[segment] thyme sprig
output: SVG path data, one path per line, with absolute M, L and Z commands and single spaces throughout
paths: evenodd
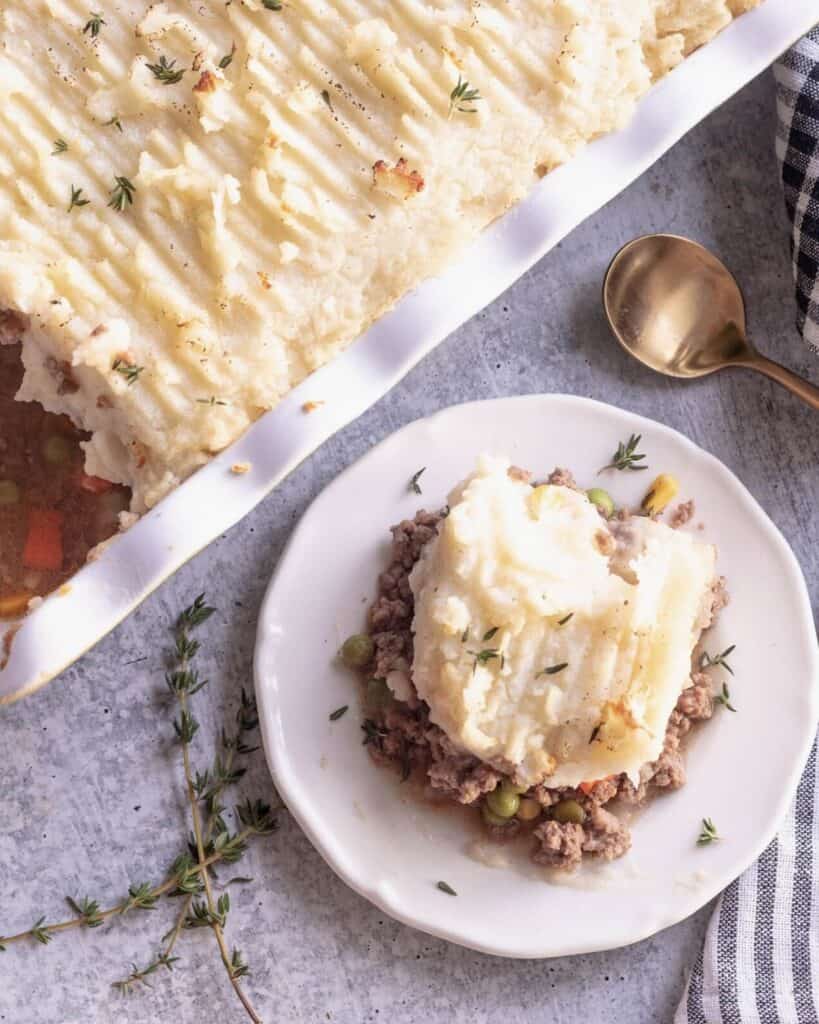
M 161 55 L 158 62 L 153 64 L 147 64 L 147 67 L 158 81 L 167 86 L 175 84 L 181 81 L 185 73 L 185 68 L 176 68 L 176 61 L 167 59 L 164 55 Z
M 89 34 L 92 39 L 96 39 L 99 35 L 101 29 L 106 23 L 101 13 L 92 11 L 88 20 L 85 24 L 83 30 L 83 34 Z
M 722 838 L 718 833 L 717 828 L 711 818 L 703 818 L 701 830 L 697 840 L 697 845 L 702 846 L 707 845 Z
M 725 707 L 728 711 L 735 712 L 737 710 L 731 703 L 731 696 L 727 684 L 723 683 L 722 688 L 720 693 L 714 695 L 714 702 Z
M 41 935 L 45 935 L 48 942 L 57 933 L 83 927 L 98 927 L 112 918 L 121 916 L 129 909 L 133 909 L 133 895 L 129 892 L 128 897 L 104 910 L 96 910 L 91 921 L 88 914 L 83 912 L 77 913 L 76 906 L 83 904 L 68 897 L 67 902 L 75 915 L 60 922 L 46 923 L 43 915 L 30 929 L 6 936 L 0 936 L 0 952 L 4 952 L 12 944 L 34 940 L 42 943 Z M 207 868 L 222 862 L 230 862 L 239 858 L 231 855 L 241 846 L 246 847 L 247 840 L 257 833 L 253 828 L 245 828 L 231 838 L 231 842 L 221 850 L 212 852 L 202 864 L 194 864 L 186 857 L 190 865 L 180 874 L 172 868 L 167 879 L 143 894 L 143 899 L 177 895 L 177 887 L 192 875 L 198 875 Z M 96 901 L 90 901 L 97 906 Z
M 732 644 L 722 652 L 714 656 L 705 651 L 701 655 L 699 665 L 700 669 L 703 670 L 712 667 L 723 667 L 729 674 L 734 675 L 734 671 L 726 659 L 731 655 L 736 648 L 736 644 Z
M 468 653 L 474 657 L 474 661 L 473 672 L 477 669 L 478 665 L 485 665 L 489 662 L 496 659 L 500 659 L 502 669 L 504 660 L 499 648 L 485 648 L 479 651 L 469 651 Z
M 138 366 L 119 357 L 114 360 L 112 365 L 112 369 L 124 377 L 128 385 L 133 385 L 138 379 L 140 375 L 144 370 L 144 366 Z
M 459 74 L 457 83 L 450 94 L 450 100 L 448 112 L 449 119 L 455 111 L 463 113 L 477 113 L 477 108 L 472 104 L 483 99 L 478 89 L 472 88 L 468 81 L 462 79 L 461 75 Z
M 108 206 L 118 212 L 122 212 L 129 206 L 133 204 L 136 188 L 128 178 L 121 176 L 116 176 L 114 180 L 114 187 L 110 190 Z
M 233 731 L 221 730 L 221 748 L 211 767 L 203 773 L 192 771 L 190 743 L 200 730 L 189 704 L 190 698 L 207 685 L 191 664 L 201 645 L 191 634 L 214 613 L 201 594 L 178 618 L 174 627 L 173 660 L 166 675 L 166 686 L 179 714 L 174 720 L 174 731 L 182 752 L 185 783 L 194 829 L 188 850 L 175 858 L 163 882 L 155 885 L 143 881 L 130 886 L 126 897 L 104 910 L 92 897 L 66 898 L 73 916 L 63 921 L 49 923 L 43 915 L 28 929 L 0 940 L 0 953 L 12 944 L 26 941 L 47 944 L 60 932 L 78 928 L 97 928 L 114 918 L 138 911 L 153 911 L 159 907 L 161 898 L 183 898 L 174 926 L 162 936 L 163 947 L 144 968 L 132 963 L 130 973 L 112 985 L 126 995 L 142 985 L 149 986 L 148 978 L 162 968 L 170 971 L 179 958 L 172 953 L 183 930 L 207 926 L 213 931 L 228 978 L 250 1019 L 258 1024 L 260 1020 L 238 981 L 250 971 L 239 949 L 228 950 L 223 931 L 231 908 L 227 891 L 214 898 L 211 868 L 221 863 L 234 863 L 243 857 L 252 836 L 269 835 L 278 827 L 274 810 L 261 800 L 246 799 L 233 809 L 239 828 L 232 833 L 224 819 L 223 791 L 241 779 L 246 770 L 235 763 L 237 757 L 251 753 L 259 748 L 250 744 L 248 734 L 259 726 L 255 700 L 242 691 Z M 253 880 L 236 875 L 219 888 Z M 204 822 L 200 805 L 208 816 Z
M 89 205 L 90 201 L 83 197 L 83 188 L 78 188 L 72 185 L 70 187 L 70 201 L 67 212 L 71 212 L 73 208 Z
M 200 726 L 188 706 L 188 699 L 207 685 L 207 680 L 200 681 L 197 672 L 190 669 L 190 661 L 199 651 L 199 643 L 191 637 L 191 631 L 208 620 L 215 610 L 205 604 L 204 595 L 200 594 L 191 605 L 180 614 L 176 624 L 176 668 L 165 676 L 168 688 L 176 698 L 180 715 L 173 723 L 182 751 L 183 769 L 193 826 L 196 862 L 201 865 L 207 859 L 206 848 L 207 843 L 206 826 L 203 822 L 191 762 L 190 744 Z M 213 932 L 222 961 L 237 997 L 254 1024 L 262 1024 L 239 982 L 239 977 L 235 974 L 224 934 L 224 925 L 230 903 L 226 893 L 215 902 L 209 871 L 204 867 L 201 877 L 205 897 L 201 906 L 207 910 L 207 923 Z M 244 816 L 240 807 L 237 814 L 245 827 L 264 832 L 257 818 Z M 272 831 L 276 824 L 269 817 L 269 808 L 265 808 L 267 830 Z M 216 826 L 222 825 L 221 816 L 216 814 Z M 194 905 L 191 911 L 195 919 L 198 905 Z M 219 835 L 226 834 L 224 828 Z
M 422 495 L 422 490 L 419 482 L 422 475 L 426 470 L 426 467 L 423 467 L 411 476 L 410 485 L 410 490 L 417 495 Z
M 637 452 L 637 448 L 641 440 L 641 435 L 632 434 L 627 443 L 619 442 L 611 462 L 603 467 L 597 472 L 601 473 L 609 469 L 637 471 L 646 470 L 648 465 L 638 465 L 638 463 L 645 459 L 645 455 Z

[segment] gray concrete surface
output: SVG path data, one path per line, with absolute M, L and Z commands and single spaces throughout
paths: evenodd
M 614 402 L 677 427 L 723 460 L 747 485 L 793 545 L 808 578 L 815 608 L 819 594 L 819 419 L 775 386 L 741 373 L 687 385 L 667 382 L 630 363 L 607 335 L 598 297 L 606 262 L 621 243 L 644 231 L 668 230 L 696 237 L 722 254 L 746 287 L 754 335 L 770 354 L 817 381 L 819 367 L 795 335 L 786 231 L 773 154 L 773 85 L 766 74 L 700 126 L 631 188 L 577 230 L 490 308 L 460 329 L 388 396 L 309 459 L 256 511 L 182 570 L 108 638 L 45 690 L 0 715 L 0 933 L 26 928 L 42 914 L 53 920 L 64 912 L 64 894 L 92 894 L 107 904 L 134 882 L 159 878 L 180 847 L 186 812 L 162 694 L 162 656 L 169 618 L 202 589 L 217 606 L 201 662 L 211 683 L 198 700 L 205 738 L 213 735 L 232 710 L 241 686 L 250 686 L 254 623 L 264 587 L 295 521 L 335 474 L 385 436 L 416 417 L 465 399 L 540 391 L 564 391 Z M 433 939 L 388 920 L 338 881 L 285 814 L 279 834 L 255 845 L 240 869 L 256 882 L 234 889 L 228 940 L 242 948 L 254 971 L 246 986 L 267 1022 L 357 1022 L 554 1024 L 669 1022 L 707 924 L 709 909 L 633 948 L 545 963 L 495 960 Z M 215 955 L 209 932 L 185 933 L 173 974 L 154 975 L 152 985 L 123 1001 L 110 982 L 151 957 L 174 912 L 168 904 L 98 930 L 57 936 L 49 946 L 16 946 L 0 956 L 0 1022 L 27 1024 L 244 1020 Z M 268 789 L 259 753 L 241 788 L 250 793 Z

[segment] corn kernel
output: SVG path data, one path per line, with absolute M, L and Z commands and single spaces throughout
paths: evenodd
M 661 474 L 655 479 L 643 500 L 641 506 L 642 510 L 650 515 L 656 515 L 662 512 L 679 492 L 679 484 L 676 478 L 670 474 Z
M 541 806 L 538 801 L 532 798 L 525 797 L 521 799 L 517 812 L 517 816 L 520 820 L 527 821 L 531 821 L 538 817 L 541 811 Z

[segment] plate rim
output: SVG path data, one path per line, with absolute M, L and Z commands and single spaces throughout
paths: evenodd
M 424 424 L 445 418 L 450 412 L 508 404 L 550 404 L 609 410 L 628 417 L 640 433 L 649 428 L 667 436 L 709 465 L 710 469 L 730 479 L 789 570 L 789 581 L 797 598 L 801 630 L 814 637 L 813 615 L 806 581 L 799 562 L 783 534 L 738 476 L 721 460 L 673 427 L 618 406 L 586 397 L 562 393 L 534 393 L 456 403 L 409 422 L 376 444 L 343 470 L 313 499 L 292 531 L 271 575 L 259 612 L 253 659 L 253 675 L 265 760 L 280 797 L 312 845 L 338 878 L 384 913 L 403 924 L 430 935 L 485 954 L 515 959 L 544 959 L 612 950 L 639 942 L 691 916 L 721 892 L 752 865 L 775 838 L 791 804 L 810 754 L 819 721 L 819 647 L 813 645 L 811 662 L 806 673 L 809 712 L 803 740 L 791 763 L 780 797 L 766 825 L 728 871 L 724 871 L 681 898 L 676 911 L 661 913 L 637 931 L 621 925 L 620 933 L 601 942 L 590 941 L 534 953 L 532 946 L 500 941 L 494 945 L 472 940 L 456 930 L 426 923 L 391 893 L 395 890 L 365 881 L 350 864 L 350 857 L 335 848 L 335 838 L 320 829 L 304 809 L 310 802 L 302 800 L 295 773 L 288 773 L 288 759 L 281 756 L 274 737 L 279 722 L 271 705 L 274 694 L 263 682 L 268 613 L 286 559 L 315 507 L 331 500 L 335 486 L 353 472 L 374 453 Z

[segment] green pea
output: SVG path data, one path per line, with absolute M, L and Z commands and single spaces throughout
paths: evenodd
M 73 453 L 73 445 L 68 439 L 61 435 L 51 435 L 44 441 L 42 450 L 45 460 L 49 463 L 55 465 L 65 465 L 71 461 Z
M 485 823 L 490 826 L 503 826 L 508 824 L 509 819 L 495 814 L 490 808 L 487 802 L 484 802 L 481 806 L 481 811 L 482 817 Z
M 608 518 L 615 512 L 615 505 L 613 500 L 607 491 L 601 488 L 591 488 L 586 493 L 588 500 L 597 507 L 604 516 Z
M 520 796 L 515 786 L 505 781 L 498 787 L 486 795 L 486 804 L 493 814 L 503 819 L 512 818 L 517 813 L 520 803 Z
M 0 480 L 0 506 L 17 504 L 20 500 L 20 490 L 18 485 L 12 480 Z
M 392 694 L 384 679 L 371 678 L 366 682 L 365 703 L 368 709 L 375 711 L 382 708 L 391 702 L 392 698 Z
M 356 634 L 347 638 L 341 648 L 340 652 L 342 661 L 349 669 L 360 669 L 364 667 L 372 660 L 375 648 L 372 638 L 365 634 Z
M 578 801 L 571 799 L 567 799 L 560 802 L 553 807 L 552 812 L 553 818 L 559 822 L 566 823 L 583 824 L 586 817 L 586 813 L 583 807 Z

